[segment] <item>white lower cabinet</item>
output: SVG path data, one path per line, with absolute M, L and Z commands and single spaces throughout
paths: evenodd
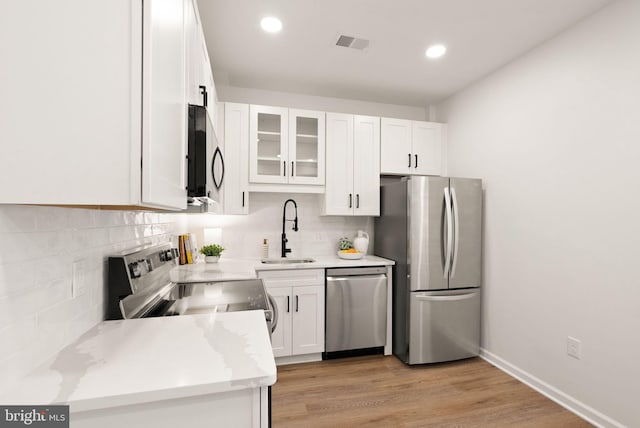
M 258 387 L 251 389 L 245 389 L 173 399 L 169 399 L 81 412 L 72 412 L 70 416 L 74 428 L 144 427 L 149 426 L 156 428 L 168 428 L 179 426 L 194 428 L 227 427 L 268 428 L 269 424 L 268 411 L 268 387 Z
M 289 270 L 259 272 L 259 276 L 263 281 L 268 293 L 273 296 L 276 302 L 278 311 L 278 324 L 272 335 L 272 346 L 275 357 L 288 357 L 313 354 L 321 354 L 324 350 L 324 326 L 325 322 L 324 313 L 325 306 L 324 269 L 306 269 L 297 271 Z

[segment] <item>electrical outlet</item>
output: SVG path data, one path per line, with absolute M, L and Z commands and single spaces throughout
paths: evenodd
M 75 299 L 85 293 L 85 288 L 87 281 L 87 263 L 85 259 L 81 259 L 73 262 L 72 265 L 72 274 L 71 293 L 71 297 Z
M 568 336 L 567 339 L 567 354 L 572 357 L 578 359 L 582 358 L 581 357 L 581 341 L 575 338 Z

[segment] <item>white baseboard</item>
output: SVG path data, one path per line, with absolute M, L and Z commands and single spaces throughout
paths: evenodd
M 624 425 L 590 407 L 543 381 L 523 370 L 485 349 L 481 347 L 480 356 L 486 361 L 532 388 L 595 426 L 603 428 L 626 428 Z

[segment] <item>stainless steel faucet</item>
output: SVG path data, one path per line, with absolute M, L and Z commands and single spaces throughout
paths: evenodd
M 281 242 L 281 257 L 286 257 L 286 254 L 291 252 L 292 250 L 286 247 L 286 243 L 288 242 L 285 231 L 285 225 L 286 221 L 293 221 L 294 225 L 293 226 L 293 231 L 298 231 L 298 223 L 297 206 L 296 202 L 292 199 L 287 199 L 284 204 L 283 209 L 282 229 Z M 292 220 L 286 220 L 286 209 L 289 202 L 293 203 L 295 210 L 295 218 Z

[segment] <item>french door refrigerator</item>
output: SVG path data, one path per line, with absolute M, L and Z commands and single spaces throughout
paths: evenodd
M 374 254 L 396 261 L 393 272 L 393 353 L 407 364 L 419 364 L 449 361 L 473 357 L 479 354 L 480 320 L 482 181 L 477 179 L 419 176 L 383 181 L 381 188 L 381 216 L 375 220 Z

